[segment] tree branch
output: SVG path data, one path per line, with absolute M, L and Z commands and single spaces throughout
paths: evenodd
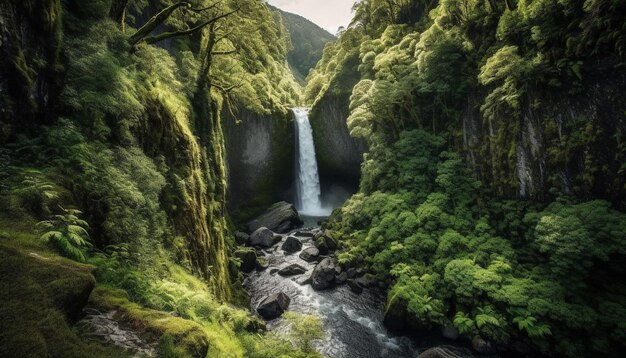
M 130 44 L 133 46 L 135 45 L 162 23 L 178 8 L 184 6 L 190 7 L 192 5 L 186 1 L 182 1 L 167 7 L 155 15 L 132 35 L 129 39 Z
M 217 16 L 208 20 L 207 20 L 192 28 L 185 30 L 166 32 L 153 36 L 143 38 L 143 41 L 149 44 L 153 44 L 170 38 L 179 37 L 189 35 L 198 31 L 205 27 L 214 23 L 218 21 L 239 11 L 239 8 L 234 10 Z

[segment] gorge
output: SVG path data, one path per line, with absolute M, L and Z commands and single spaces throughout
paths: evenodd
M 626 0 L 361 0 L 353 4 L 350 23 L 332 35 L 304 17 L 337 15 L 344 1 L 315 1 L 314 12 L 293 15 L 274 7 L 308 2 L 245 0 L 0 0 L 0 357 L 297 357 L 621 357 L 625 349 L 626 295 L 626 105 Z

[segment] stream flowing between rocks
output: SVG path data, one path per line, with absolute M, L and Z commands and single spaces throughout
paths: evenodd
M 391 334 L 382 324 L 385 301 L 384 293 L 377 288 L 366 288 L 359 294 L 352 292 L 348 285 L 338 285 L 324 290 L 316 291 L 309 284 L 301 284 L 311 276 L 317 262 L 308 262 L 298 257 L 301 250 L 288 254 L 280 247 L 287 237 L 294 236 L 296 232 L 311 232 L 317 230 L 316 226 L 310 227 L 311 222 L 317 222 L 317 218 L 305 218 L 305 229 L 299 229 L 283 235 L 280 242 L 260 252 L 269 262 L 269 267 L 261 271 L 255 270 L 248 275 L 244 282 L 244 286 L 250 294 L 253 311 L 266 296 L 283 291 L 291 300 L 288 310 L 297 312 L 318 315 L 322 321 L 325 334 L 325 338 L 315 344 L 315 348 L 326 357 L 339 358 L 384 357 L 417 357 L 417 351 L 411 339 Z M 305 273 L 288 277 L 280 276 L 275 270 L 297 263 L 307 269 Z M 289 328 L 282 324 L 282 317 L 267 322 L 267 329 L 281 331 Z M 296 236 L 303 245 L 302 250 L 314 247 L 312 237 Z

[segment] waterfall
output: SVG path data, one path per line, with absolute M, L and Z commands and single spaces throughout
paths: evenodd
M 296 140 L 296 206 L 298 211 L 305 215 L 318 216 L 325 216 L 329 214 L 322 206 L 320 197 L 321 191 L 312 130 L 308 117 L 308 108 L 294 108 L 293 111 L 295 120 L 294 122 L 297 135 Z

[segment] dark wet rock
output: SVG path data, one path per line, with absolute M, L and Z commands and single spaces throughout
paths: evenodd
M 342 272 L 336 276 L 335 281 L 336 284 L 342 284 L 346 283 L 347 279 L 348 279 L 347 276 L 346 272 Z
M 238 231 L 234 233 L 235 242 L 240 245 L 242 245 L 246 244 L 249 239 L 249 235 L 246 233 L 239 231 Z
M 272 275 L 273 275 L 279 271 L 279 269 L 277 268 L 272 268 L 272 270 L 271 268 L 269 272 L 271 276 Z
M 300 237 L 313 237 L 314 235 L 314 233 L 313 232 L 303 231 L 298 231 L 293 235 Z
M 383 322 L 385 326 L 392 330 L 403 330 L 407 328 L 407 324 L 406 320 L 407 316 L 407 302 L 403 299 L 396 295 L 391 297 L 388 301 L 384 316 Z
M 248 243 L 249 246 L 257 246 L 269 248 L 275 244 L 274 237 L 274 233 L 266 227 L 261 227 L 254 231 L 250 236 Z
M 369 274 L 365 274 L 365 275 L 356 279 L 355 281 L 363 287 L 371 287 L 376 286 L 378 282 L 373 275 Z
M 311 284 L 314 289 L 318 290 L 322 290 L 327 288 L 331 286 L 334 282 L 336 276 L 335 265 L 334 261 L 330 258 L 324 258 L 321 262 L 317 264 L 311 276 L 312 281 Z
M 273 244 L 277 244 L 278 243 L 282 240 L 283 236 L 279 235 L 274 235 L 273 238 Z
M 348 278 L 352 278 L 356 277 L 356 269 L 354 268 L 350 268 L 346 270 L 346 273 Z
M 280 275 L 285 277 L 290 276 L 298 275 L 302 274 L 306 272 L 306 268 L 305 268 L 300 265 L 296 264 L 292 264 L 290 265 L 285 267 L 276 272 Z
M 293 205 L 286 202 L 282 201 L 272 205 L 264 214 L 246 224 L 248 232 L 253 232 L 262 227 L 265 227 L 277 233 L 285 233 L 302 225 L 303 223 Z
M 449 346 L 441 346 L 428 349 L 419 354 L 417 358 L 471 358 L 475 357 L 469 349 L 459 347 Z
M 282 245 L 281 247 L 285 252 L 289 253 L 293 253 L 301 250 L 302 248 L 302 243 L 297 238 L 293 236 L 289 236 Z
M 256 250 L 256 253 L 257 257 L 262 257 L 266 256 L 266 252 L 262 250 L 258 249 L 260 250 Z
M 448 339 L 453 340 L 457 340 L 459 336 L 459 332 L 458 331 L 453 325 L 449 324 L 448 324 L 441 328 L 441 332 L 442 336 Z
M 348 285 L 351 291 L 358 294 L 362 293 L 363 289 L 358 283 L 351 279 L 346 280 L 346 282 Z
M 316 261 L 320 253 L 318 249 L 314 247 L 310 247 L 310 248 L 305 249 L 300 253 L 299 257 L 304 260 L 308 262 L 311 262 Z
M 271 295 L 265 298 L 257 307 L 257 311 L 264 319 L 269 320 L 276 318 L 282 315 L 288 307 L 290 303 L 290 298 L 286 294 L 282 292 L 278 292 Z
M 329 231 L 325 230 L 316 233 L 313 237 L 313 241 L 315 246 L 319 249 L 321 254 L 326 254 L 337 249 L 337 244 L 335 240 L 332 236 Z
M 241 260 L 240 271 L 247 273 L 251 272 L 256 267 L 257 255 L 255 249 L 245 248 L 241 248 L 234 252 L 236 257 Z
M 256 262 L 256 269 L 260 271 L 262 271 L 268 268 L 269 266 L 269 261 L 264 257 L 257 257 Z
M 488 341 L 484 339 L 478 335 L 476 335 L 472 340 L 471 344 L 473 349 L 480 354 L 488 354 L 493 353 L 493 345 Z

